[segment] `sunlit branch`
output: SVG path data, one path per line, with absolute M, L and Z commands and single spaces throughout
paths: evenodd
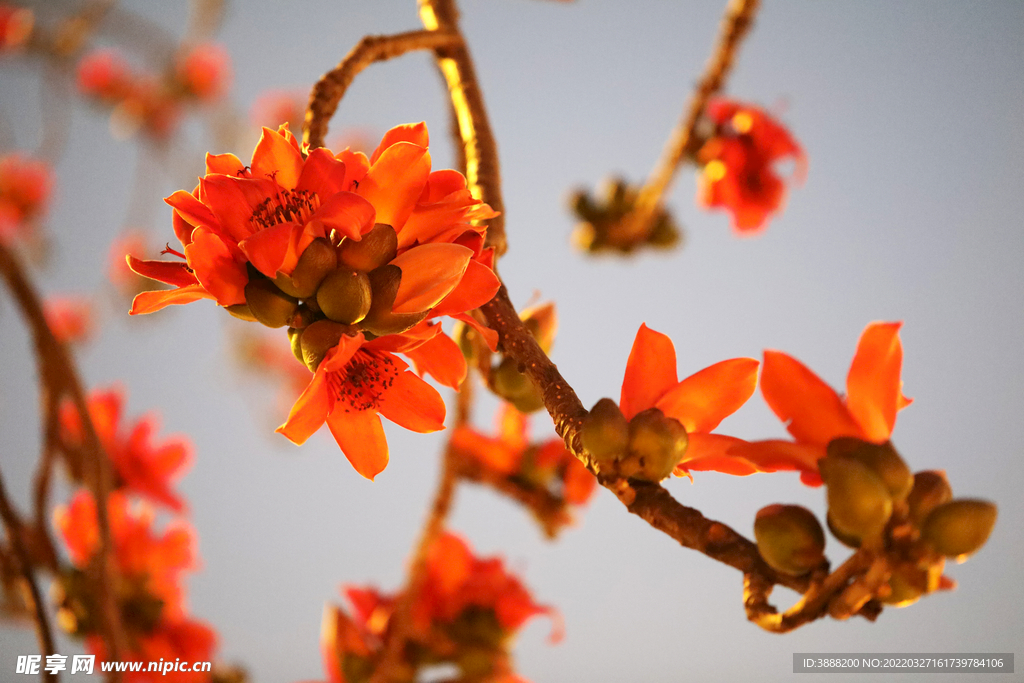
M 117 660 L 122 652 L 126 652 L 126 642 L 115 597 L 111 589 L 116 586 L 107 502 L 110 493 L 112 475 L 108 458 L 103 449 L 92 421 L 78 373 L 65 347 L 55 338 L 46 321 L 41 302 L 30 283 L 17 257 L 4 245 L 0 243 L 0 270 L 32 333 L 42 381 L 60 382 L 48 388 L 57 396 L 69 396 L 80 418 L 83 427 L 86 451 L 90 456 L 93 466 L 90 487 L 96 497 L 100 547 L 95 563 L 94 579 L 101 611 L 100 623 L 110 659 Z
M 435 48 L 438 66 L 447 84 L 461 139 L 467 182 L 472 193 L 500 213 L 488 222 L 487 246 L 494 247 L 499 256 L 507 250 L 505 227 L 505 211 L 501 188 L 500 169 L 496 141 L 491 128 L 471 57 L 458 25 L 458 11 L 454 0 L 419 0 L 421 22 L 427 30 L 450 32 L 458 36 L 458 40 L 451 44 Z
M 329 123 L 346 91 L 358 74 L 373 63 L 394 58 L 415 50 L 434 49 L 454 45 L 462 40 L 456 35 L 445 31 L 415 31 L 399 34 L 380 36 L 366 36 L 349 52 L 336 68 L 324 74 L 312 89 L 304 123 L 303 139 L 311 149 L 323 147 Z
M 17 564 L 16 571 L 21 574 L 28 587 L 31 599 L 40 651 L 44 653 L 56 653 L 50 623 L 45 604 L 35 578 L 32 561 L 24 545 L 23 524 L 14 509 L 8 497 L 2 478 L 0 476 L 0 516 L 3 520 L 13 552 L 13 558 Z M 47 670 L 42 673 L 44 680 L 55 683 L 60 679 L 57 675 Z
M 633 212 L 623 220 L 623 234 L 632 244 L 641 241 L 650 231 L 659 207 L 682 161 L 695 152 L 701 141 L 695 132 L 710 98 L 722 89 L 731 69 L 740 44 L 751 28 L 760 0 L 730 0 L 722 21 L 721 30 L 712 55 L 698 84 L 684 110 L 682 118 L 670 135 L 661 157 L 640 190 Z

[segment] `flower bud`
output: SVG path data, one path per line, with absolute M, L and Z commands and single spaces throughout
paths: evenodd
M 321 320 L 313 323 L 293 337 L 293 353 L 295 348 L 295 338 L 299 339 L 299 347 L 301 351 L 301 359 L 310 371 L 315 371 L 329 350 L 337 345 L 343 335 L 352 333 L 353 328 L 328 320 Z
M 287 325 L 296 311 L 298 303 L 296 299 L 286 294 L 276 287 L 272 281 L 264 278 L 253 279 L 251 278 L 244 289 L 245 298 L 251 312 L 259 322 L 269 327 L 278 328 Z
M 896 607 L 904 607 L 915 603 L 920 597 L 937 589 L 939 579 L 944 561 L 934 566 L 922 567 L 907 563 L 898 564 L 893 570 L 888 582 L 890 593 L 880 597 L 881 602 Z
M 629 423 L 628 434 L 628 455 L 620 464 L 620 471 L 624 476 L 656 482 L 668 477 L 674 468 L 682 459 L 687 447 L 688 441 L 686 430 L 678 420 L 667 417 L 658 408 L 650 408 L 635 415 Z
M 499 396 L 513 404 L 519 411 L 525 414 L 538 410 L 544 406 L 542 394 L 540 390 L 528 376 L 519 371 L 517 361 L 510 357 L 506 356 L 492 374 L 492 384 L 494 392 Z
M 986 501 L 971 499 L 957 499 L 938 506 L 926 517 L 921 530 L 922 539 L 942 555 L 964 559 L 981 548 L 987 540 L 994 526 L 997 515 L 997 507 Z
M 226 310 L 234 317 L 249 322 L 259 322 L 247 304 L 236 304 L 225 307 Z
M 828 457 L 843 457 L 853 459 L 865 465 L 882 480 L 894 501 L 902 501 L 909 493 L 914 483 L 914 477 L 905 463 L 889 442 L 880 445 L 850 437 L 841 437 L 831 441 L 827 446 Z
M 362 236 L 361 240 L 357 241 L 347 237 L 342 243 L 338 250 L 338 257 L 340 264 L 357 271 L 368 272 L 388 263 L 397 256 L 398 241 L 396 232 L 392 226 L 378 222 L 370 232 Z
M 396 314 L 392 310 L 401 280 L 402 272 L 398 266 L 385 265 L 372 270 L 368 274 L 372 296 L 370 307 L 365 317 L 360 322 L 360 327 L 377 336 L 400 333 L 406 331 L 425 319 L 429 311 L 417 313 L 402 313 Z
M 321 283 L 316 295 L 317 302 L 324 315 L 333 321 L 348 324 L 358 323 L 367 315 L 371 305 L 371 288 L 368 276 L 364 273 L 351 270 L 345 267 L 338 267 L 327 275 Z
M 300 299 L 310 298 L 316 293 L 319 286 L 328 273 L 335 269 L 337 265 L 337 253 L 333 245 L 325 238 L 317 238 L 306 247 L 299 259 L 291 275 L 280 274 L 274 280 L 275 284 L 285 293 Z
M 287 333 L 293 355 L 297 360 L 304 363 L 305 362 L 302 354 L 301 343 L 302 329 L 298 329 L 293 327 L 289 327 Z
M 754 525 L 754 533 L 759 553 L 768 565 L 780 572 L 791 575 L 798 576 L 806 573 L 821 565 L 824 559 L 825 536 L 821 525 L 812 512 L 802 506 L 774 504 L 763 508 L 757 512 Z
M 829 530 L 835 538 L 848 547 L 853 548 L 859 548 L 861 544 L 860 538 L 846 534 L 837 529 L 831 517 L 831 513 L 826 513 L 826 524 Z
M 932 510 L 939 506 L 952 500 L 952 491 L 943 471 L 919 471 L 914 476 L 914 485 L 907 499 L 910 518 L 915 525 L 920 526 Z
M 827 457 L 819 461 L 819 467 L 827 489 L 828 514 L 835 528 L 842 534 L 862 540 L 866 538 L 880 535 L 892 512 L 892 499 L 883 481 L 870 469 L 859 461 L 841 457 Z
M 582 445 L 598 463 L 609 464 L 624 456 L 629 444 L 629 424 L 623 415 L 618 405 L 610 398 L 602 398 L 592 408 L 583 421 L 581 431 Z

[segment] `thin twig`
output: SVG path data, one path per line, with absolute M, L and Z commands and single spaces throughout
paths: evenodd
M 438 67 L 446 81 L 461 138 L 467 183 L 473 195 L 487 203 L 500 214 L 488 223 L 486 246 L 494 247 L 497 256 L 504 254 L 508 247 L 505 229 L 505 209 L 502 196 L 499 160 L 496 141 L 492 131 L 472 59 L 458 25 L 458 11 L 455 0 L 418 0 L 421 20 L 426 30 L 448 32 L 457 35 L 459 39 L 450 45 L 435 48 Z
M 359 73 L 373 63 L 394 58 L 415 50 L 432 49 L 453 45 L 461 40 L 457 35 L 444 31 L 413 31 L 394 35 L 366 36 L 349 52 L 336 68 L 324 74 L 312 89 L 303 127 L 303 140 L 311 149 L 323 147 L 328 125 L 348 87 Z
M 126 652 L 126 641 L 113 589 L 116 584 L 115 570 L 112 562 L 113 550 L 107 506 L 112 477 L 109 460 L 102 446 L 89 412 L 83 388 L 77 370 L 66 349 L 54 336 L 47 323 L 39 297 L 30 283 L 18 258 L 4 245 L 0 243 L 0 271 L 33 334 L 41 381 L 57 377 L 61 385 L 49 387 L 58 396 L 68 395 L 80 417 L 85 437 L 85 447 L 94 466 L 91 487 L 97 501 L 100 548 L 95 563 L 95 582 L 101 614 L 101 630 L 111 660 L 118 660 L 121 653 Z
M 695 153 L 700 140 L 695 132 L 710 98 L 722 89 L 731 69 L 740 44 L 751 28 L 760 0 L 730 0 L 721 24 L 721 30 L 713 53 L 698 84 L 684 110 L 683 116 L 668 140 L 661 156 L 638 195 L 634 211 L 623 220 L 623 234 L 633 243 L 641 241 L 650 231 L 662 200 L 670 185 L 680 164 L 686 157 Z
M 35 579 L 32 562 L 28 552 L 24 546 L 23 530 L 24 526 L 9 500 L 2 478 L 0 476 L 0 514 L 8 533 L 10 544 L 14 551 L 13 558 L 18 565 L 15 569 L 20 573 L 28 585 L 35 617 L 37 636 L 41 654 L 56 654 L 52 632 L 44 601 Z M 60 678 L 54 673 L 44 670 L 42 675 L 47 682 L 56 683 Z

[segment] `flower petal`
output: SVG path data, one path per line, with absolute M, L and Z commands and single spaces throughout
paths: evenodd
M 310 152 L 305 161 L 296 189 L 314 192 L 323 200 L 337 193 L 348 189 L 346 182 L 346 167 L 344 162 L 334 158 L 330 151 L 324 148 L 319 148 Z
M 743 476 L 755 473 L 759 470 L 744 458 L 731 452 L 734 447 L 745 442 L 733 437 L 717 434 L 695 433 L 689 435 L 689 440 L 685 456 L 675 470 L 680 474 L 684 474 L 688 471 L 715 471 L 732 475 Z
M 273 279 L 280 272 L 290 275 L 294 269 L 302 252 L 314 239 L 311 235 L 304 234 L 303 226 L 297 223 L 282 223 L 255 233 L 238 245 L 256 269 Z
M 457 390 L 467 375 L 467 365 L 464 357 L 457 344 L 445 334 L 441 332 L 428 341 L 412 349 L 403 352 L 412 361 L 417 371 L 421 376 L 425 373 L 429 374 L 436 380 L 444 385 Z
M 331 229 L 337 230 L 341 235 L 358 240 L 364 234 L 373 228 L 375 221 L 376 213 L 372 204 L 364 198 L 354 193 L 348 192 L 339 192 L 329 197 L 324 203 L 309 219 L 310 226 L 314 228 L 312 232 L 316 237 L 325 237 L 329 234 Z
M 756 466 L 759 471 L 768 472 L 793 470 L 816 473 L 818 469 L 818 461 L 827 454 L 824 445 L 819 445 L 779 440 L 765 440 L 754 442 L 740 442 L 732 447 L 730 454 L 742 457 Z
M 902 347 L 898 334 L 902 322 L 883 323 L 877 322 L 868 325 L 862 334 L 847 377 L 847 407 L 860 426 L 866 438 L 872 441 L 883 442 L 890 438 L 896 419 L 897 410 L 910 403 L 901 394 L 902 383 L 900 378 L 902 358 Z
M 129 315 L 138 315 L 151 313 L 160 310 L 168 305 L 185 304 L 201 299 L 216 299 L 199 283 L 170 290 L 162 290 L 142 292 L 136 295 L 130 308 Z
M 244 288 L 248 281 L 248 274 L 237 246 L 224 242 L 221 237 L 204 228 L 197 228 L 192 235 L 192 243 L 184 248 L 188 262 L 196 277 L 206 290 L 212 294 L 220 305 L 227 306 L 245 302 Z
M 281 434 L 297 445 L 301 445 L 324 424 L 330 408 L 329 403 L 329 394 L 326 385 L 326 371 L 319 368 L 309 383 L 292 407 L 286 422 L 277 428 L 276 432 Z
M 393 226 L 399 233 L 406 220 L 412 212 L 426 182 L 430 169 L 430 156 L 426 148 L 407 142 L 400 142 L 387 148 L 373 164 L 358 185 L 357 193 L 371 202 L 377 211 L 377 221 Z
M 738 410 L 755 392 L 759 362 L 750 358 L 737 358 L 720 362 L 706 368 L 683 380 L 658 400 L 656 406 L 668 416 L 679 420 L 689 433 L 700 432 L 709 432 L 716 428 L 723 419 Z
M 799 361 L 782 352 L 765 350 L 761 380 L 761 391 L 771 410 L 786 424 L 788 430 L 798 441 L 813 444 L 824 445 L 833 439 L 842 436 L 863 437 L 860 429 L 836 392 Z
M 218 154 L 212 154 L 208 153 L 206 156 L 206 174 L 220 174 L 234 176 L 246 169 L 239 158 L 232 153 Z
M 482 337 L 486 345 L 492 352 L 496 352 L 499 339 L 499 336 L 497 332 L 483 325 L 473 317 L 467 313 L 458 313 L 450 316 L 453 318 L 461 321 L 469 325 Z
M 654 406 L 665 393 L 677 384 L 676 361 L 674 346 L 670 338 L 641 324 L 636 336 L 628 359 L 620 397 L 620 408 L 627 420 L 643 410 Z
M 495 295 L 500 287 L 501 282 L 492 270 L 478 261 L 470 260 L 464 274 L 455 288 L 431 310 L 431 317 L 436 317 L 466 312 L 480 307 L 489 302 Z
M 426 311 L 435 306 L 456 288 L 467 269 L 472 257 L 472 251 L 468 248 L 453 244 L 428 244 L 412 248 L 392 260 L 390 265 L 398 266 L 402 271 L 402 276 L 392 309 L 393 313 L 414 313 Z
M 501 440 L 488 437 L 467 427 L 463 426 L 456 429 L 451 438 L 451 446 L 457 450 L 476 459 L 488 467 L 503 474 L 510 475 L 515 473 L 519 469 L 522 453 L 520 449 L 515 448 Z
M 343 453 L 358 473 L 371 481 L 387 466 L 389 459 L 387 442 L 379 416 L 372 410 L 348 413 L 338 410 L 331 413 L 327 418 L 327 424 Z
M 380 143 L 369 160 L 372 166 L 388 148 L 400 142 L 408 142 L 426 148 L 430 145 L 427 128 L 425 122 L 397 125 L 385 133 Z
M 164 283 L 182 287 L 198 283 L 198 281 L 185 262 L 175 261 L 143 260 L 128 254 L 126 260 L 130 269 L 134 272 L 144 277 Z
M 295 189 L 302 171 L 303 160 L 298 150 L 281 134 L 264 126 L 261 138 L 252 156 L 251 168 L 252 176 L 258 179 L 269 178 L 273 180 L 284 189 Z
M 218 226 L 218 221 L 210 209 L 191 193 L 183 190 L 179 190 L 164 199 L 165 203 L 171 206 L 182 219 L 193 226 L 204 226 L 209 227 Z
M 445 405 L 439 393 L 431 386 L 411 372 L 406 371 L 398 374 L 390 388 L 380 399 L 379 412 L 393 422 L 413 431 L 421 433 L 428 433 L 444 429 Z

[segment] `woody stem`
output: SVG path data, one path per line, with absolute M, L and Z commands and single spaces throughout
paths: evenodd
M 682 118 L 673 130 L 657 163 L 639 192 L 634 209 L 623 221 L 623 229 L 631 244 L 642 241 L 650 232 L 656 214 L 680 164 L 689 156 L 695 154 L 701 141 L 695 132 L 710 98 L 722 89 L 732 67 L 740 44 L 752 26 L 760 0 L 730 0 L 723 18 L 716 45 L 703 74 L 684 109 Z

